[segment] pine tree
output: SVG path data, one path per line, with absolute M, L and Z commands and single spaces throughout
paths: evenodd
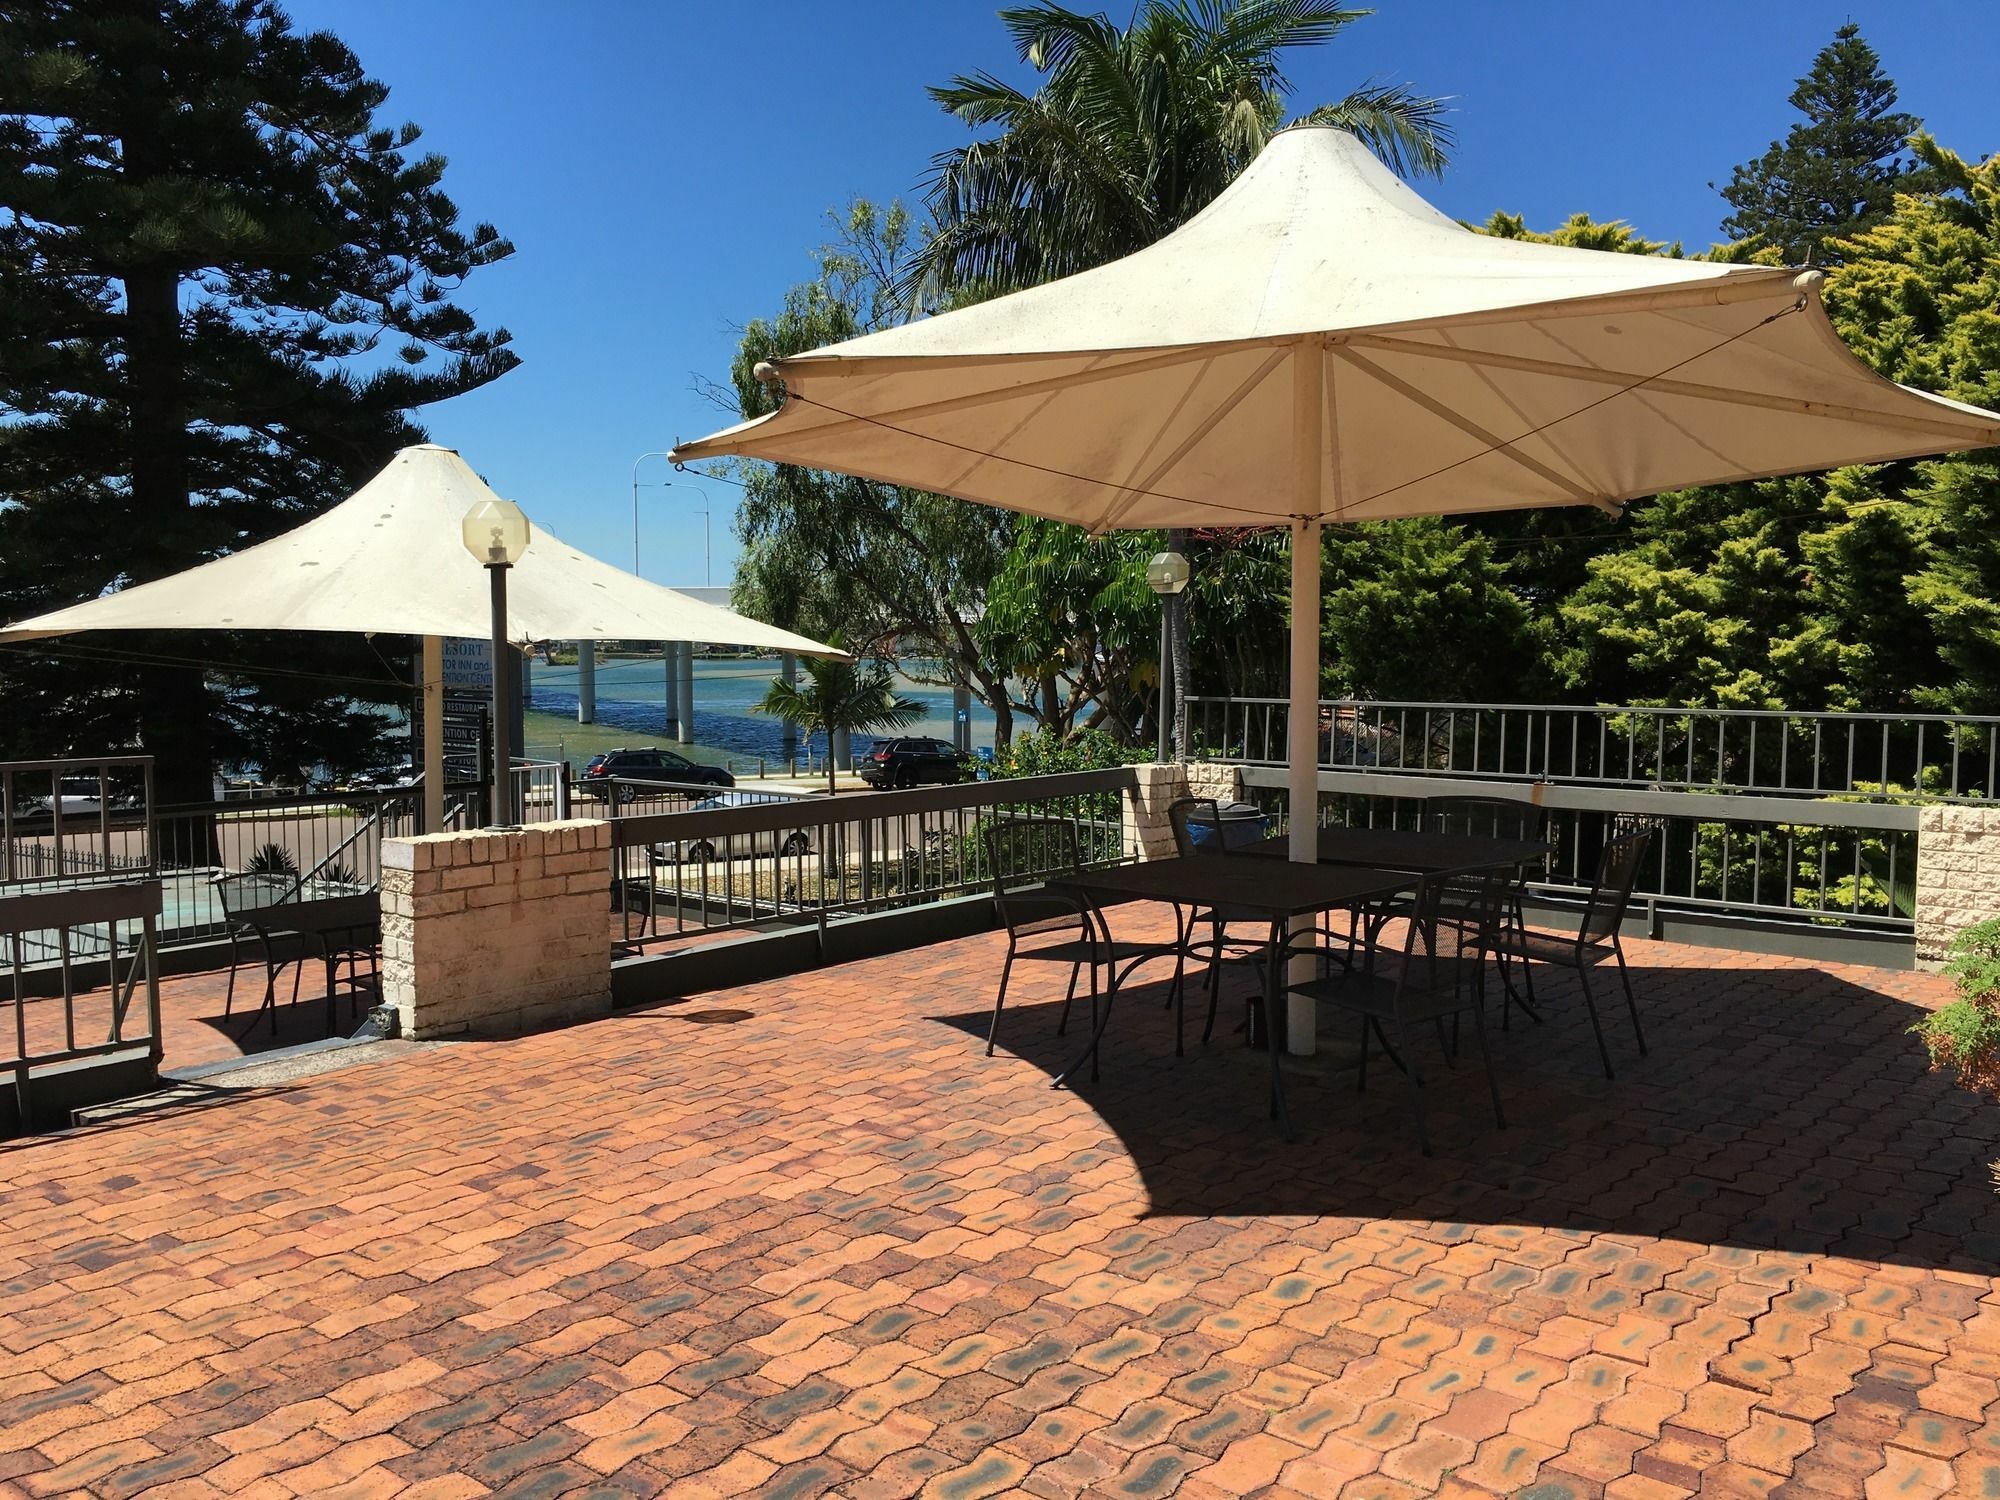
M 1857 235 L 1885 216 L 1913 167 L 1905 145 L 1922 124 L 1917 117 L 1896 110 L 1897 89 L 1855 24 L 1848 22 L 1816 57 L 1809 73 L 1798 81 L 1789 101 L 1805 118 L 1754 161 L 1738 166 L 1721 193 L 1734 211 L 1721 227 L 1733 239 L 1776 250 L 1787 264 L 1826 264 L 1838 255 L 1828 242 Z
M 419 131 L 375 122 L 388 93 L 333 35 L 295 33 L 273 0 L 23 0 L 0 9 L 0 324 L 0 612 L 10 619 L 172 573 L 292 527 L 358 486 L 399 446 L 422 436 L 405 413 L 485 384 L 518 363 L 504 330 L 485 331 L 450 298 L 464 276 L 512 251 L 490 224 L 465 233 L 441 188 L 442 157 L 412 153 Z M 378 691 L 391 674 L 360 641 L 162 636 L 58 643 L 60 655 L 8 653 L 6 752 L 89 752 L 137 742 L 156 756 L 162 800 L 206 799 L 214 760 L 264 739 L 316 757 L 368 741 L 365 722 L 337 700 L 348 690 Z M 273 692 L 188 664 L 199 661 L 284 663 Z
M 1841 248 L 1848 265 L 1827 287 L 1828 312 L 1860 356 L 1891 379 L 1989 409 L 2000 406 L 2000 154 L 1975 166 L 1921 134 L 1911 143 L 1936 191 L 1900 199 L 1892 216 Z M 1906 574 L 1909 602 L 1929 626 L 1931 649 L 1942 659 L 1943 671 L 1914 678 L 1911 685 L 1926 705 L 1979 715 L 2000 711 L 2000 448 L 1891 467 L 1883 486 L 1923 550 Z

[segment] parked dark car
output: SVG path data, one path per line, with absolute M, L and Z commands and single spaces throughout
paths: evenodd
M 877 742 L 873 750 L 859 764 L 858 773 L 867 784 L 876 788 L 907 788 L 922 784 L 954 784 L 964 779 L 967 773 L 963 759 L 954 747 L 947 742 L 932 738 L 899 738 Z
M 674 752 L 657 748 L 635 749 L 620 748 L 598 754 L 587 765 L 578 784 L 586 795 L 605 797 L 614 781 L 731 787 L 735 784 L 733 775 L 721 767 L 698 764 Z M 620 786 L 619 795 L 622 800 L 630 800 L 641 793 L 639 788 Z

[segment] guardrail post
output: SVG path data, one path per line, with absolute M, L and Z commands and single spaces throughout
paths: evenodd
M 859 823 L 861 864 L 860 883 L 860 901 L 865 911 L 873 901 L 873 821 L 864 817 Z

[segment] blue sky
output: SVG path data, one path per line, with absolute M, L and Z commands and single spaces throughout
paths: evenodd
M 424 126 L 427 146 L 450 159 L 446 185 L 468 220 L 490 219 L 517 244 L 516 256 L 470 280 L 464 299 L 486 323 L 509 327 L 524 365 L 491 386 L 420 414 L 436 440 L 458 448 L 493 485 L 567 540 L 622 566 L 631 566 L 633 461 L 727 420 L 695 390 L 696 376 L 725 379 L 739 325 L 774 310 L 828 235 L 825 214 L 855 196 L 915 199 L 932 154 L 964 137 L 923 91 L 956 73 L 984 69 L 1023 80 L 991 5 L 970 0 L 775 0 L 737 7 L 621 0 L 288 0 L 298 26 L 336 30 L 392 92 L 385 114 Z M 1377 77 L 1453 97 L 1459 146 L 1447 177 L 1421 189 L 1447 213 L 1474 220 L 1504 208 L 1543 228 L 1580 209 L 1698 247 L 1715 239 L 1725 206 L 1710 186 L 1789 127 L 1791 82 L 1844 20 L 1857 21 L 1902 89 L 1902 102 L 1953 148 L 1978 156 L 2000 148 L 1992 0 L 1685 0 L 1670 5 L 1598 0 L 1387 0 L 1330 46 L 1298 56 L 1293 101 L 1314 104 Z M 640 572 L 668 585 L 704 582 L 702 497 L 656 457 L 641 464 Z M 729 485 L 709 483 L 715 583 L 727 583 L 734 554 Z

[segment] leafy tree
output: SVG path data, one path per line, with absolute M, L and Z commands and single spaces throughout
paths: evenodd
M 10 618 L 169 574 L 291 527 L 357 487 L 399 446 L 422 436 L 405 414 L 493 380 L 517 363 L 504 331 L 484 331 L 451 297 L 466 275 L 511 253 L 489 224 L 465 233 L 441 186 L 443 158 L 414 152 L 418 128 L 376 123 L 388 93 L 331 34 L 297 34 L 272 0 L 34 0 L 0 9 L 0 321 L 8 340 L 0 381 L 0 608 Z M 9 656 L 10 751 L 85 751 L 138 742 L 157 756 L 162 800 L 206 800 L 213 764 L 257 739 L 236 731 L 290 716 L 288 756 L 323 761 L 370 739 L 353 713 L 319 714 L 327 695 L 381 693 L 391 678 L 373 649 L 341 639 L 273 643 L 168 634 Z M 284 681 L 318 680 L 306 701 L 273 706 L 258 679 L 209 678 L 201 660 L 283 664 Z
M 1018 56 L 1042 77 L 1032 94 L 984 73 L 958 77 L 931 95 L 965 125 L 990 135 L 938 155 L 928 198 L 933 230 L 914 257 L 902 285 L 936 297 L 966 299 L 1008 292 L 1091 268 L 1142 249 L 1194 217 L 1250 162 L 1286 116 L 1286 55 L 1331 40 L 1366 13 L 1312 0 L 1144 0 L 1126 26 L 1046 1 L 1001 12 Z M 1093 542 L 1078 528 L 1039 523 L 1017 532 L 1017 552 L 999 581 L 1027 584 L 1028 595 L 992 601 L 1002 617 L 988 639 L 1011 638 L 1040 685 L 1041 723 L 1064 731 L 1079 719 L 1055 681 L 1060 659 L 1072 667 L 1071 685 L 1098 700 L 1093 716 L 1131 733 L 1138 721 L 1127 697 L 1150 654 L 1158 605 L 1143 589 L 1130 545 Z M 1436 174 L 1452 141 L 1442 102 L 1403 86 L 1370 85 L 1302 112 L 1297 122 L 1337 124 L 1355 133 L 1398 171 Z M 1169 651 L 1178 684 L 1175 747 L 1187 749 L 1186 693 L 1195 681 L 1187 619 L 1206 591 L 1196 588 L 1168 601 Z M 1061 623 L 1032 609 L 1033 592 L 1060 575 L 1101 609 L 1067 641 L 1021 627 Z M 1163 540 L 1172 550 L 1191 551 L 1190 534 L 1174 531 Z M 1162 539 L 1146 539 L 1146 556 Z
M 1827 283 L 1828 310 L 1852 348 L 1888 378 L 1990 409 L 2000 406 L 2000 155 L 1975 166 L 1921 134 L 1911 144 L 1936 191 L 1900 197 L 1890 218 L 1838 247 L 1845 266 Z M 1941 665 L 1937 671 L 1911 674 L 1919 702 L 1970 714 L 2000 710 L 2000 454 L 1990 449 L 1883 470 L 1868 518 L 1876 532 L 1894 528 L 1908 592 L 1904 609 L 1893 615 L 1902 641 L 1917 633 L 1910 614 L 1920 616 Z M 1922 660 L 1913 645 L 1903 645 L 1903 660 Z
M 984 651 L 1025 685 L 1026 701 L 1042 729 L 1064 737 L 1076 728 L 1102 728 L 1128 740 L 1139 730 L 1141 689 L 1155 681 L 1159 603 L 1145 580 L 1146 563 L 1163 542 L 1160 532 L 1124 532 L 1093 539 L 1076 527 L 1040 518 L 1018 518 L 1010 547 L 991 578 L 977 636 Z
M 1603 700 L 1875 711 L 1922 708 L 1979 713 L 2000 701 L 2000 466 L 1992 450 L 1929 461 L 1895 463 L 1665 495 L 1632 508 L 1631 547 L 1589 560 L 1586 577 L 1562 602 L 1563 637 L 1553 666 L 1566 690 Z M 2000 397 L 2000 161 L 1975 167 L 1919 135 L 1913 143 L 1923 171 L 1906 179 L 1931 190 L 1899 195 L 1888 218 L 1852 240 L 1836 242 L 1825 302 L 1836 329 L 1858 355 L 1890 379 L 1987 407 Z
M 1512 698 L 1526 673 L 1525 607 L 1506 585 L 1504 564 L 1495 559 L 1488 538 L 1436 518 L 1421 517 L 1330 529 L 1325 533 L 1322 629 L 1324 674 L 1337 691 L 1346 696 L 1443 700 Z
M 921 672 L 913 657 L 935 660 L 946 680 L 963 684 L 994 711 L 998 746 L 1011 739 L 1014 705 L 1004 667 L 991 665 L 974 634 L 981 601 L 1015 522 L 1006 512 L 832 472 L 746 463 L 736 470 L 744 487 L 736 525 L 745 545 L 733 594 L 738 607 L 819 638 L 836 629 L 868 651 L 892 649 Z M 912 305 L 894 292 L 895 269 L 907 252 L 911 225 L 899 204 L 884 211 L 857 200 L 838 224 L 838 239 L 820 251 L 816 279 L 792 289 L 779 315 L 750 323 L 739 345 L 728 398 L 746 419 L 772 410 L 776 399 L 754 376 L 755 365 L 904 320 Z
M 1599 221 L 1584 213 L 1573 214 L 1554 230 L 1545 232 L 1528 229 L 1523 216 L 1497 211 L 1484 224 L 1475 226 L 1480 232 L 1494 237 L 1617 253 L 1682 257 L 1682 244 L 1647 239 L 1622 220 Z
M 806 681 L 795 683 L 776 677 L 757 709 L 797 729 L 808 738 L 817 731 L 828 736 L 827 774 L 829 794 L 835 791 L 835 767 L 832 752 L 832 738 L 839 733 L 870 733 L 906 727 L 924 717 L 924 705 L 896 693 L 891 667 L 881 660 L 865 664 L 853 658 L 804 658 L 801 665 Z M 837 632 L 828 637 L 827 644 L 843 649 L 844 643 Z
M 1837 242 L 1862 232 L 1889 214 L 1897 191 L 1907 189 L 1912 163 L 1904 145 L 1921 124 L 1915 116 L 1896 110 L 1897 86 L 1881 69 L 1879 56 L 1851 22 L 1841 26 L 1788 98 L 1804 117 L 1754 161 L 1738 166 L 1721 193 L 1733 210 L 1722 226 L 1726 235 L 1755 247 L 1771 247 L 1789 264 L 1832 262 L 1842 254 Z

